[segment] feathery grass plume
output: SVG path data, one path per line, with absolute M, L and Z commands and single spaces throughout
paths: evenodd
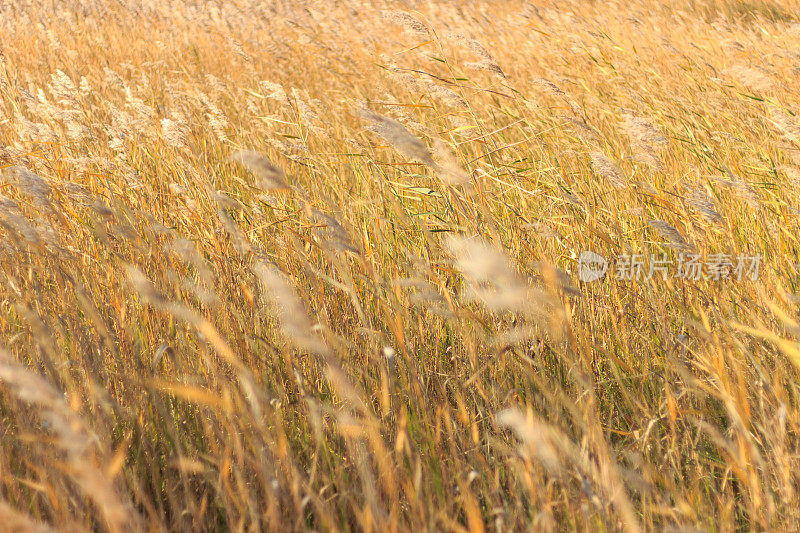
M 536 222 L 524 224 L 520 227 L 523 229 L 529 230 L 540 237 L 547 239 L 560 239 L 561 237 L 558 231 L 549 224 L 545 222 Z
M 419 139 L 413 135 L 400 123 L 392 119 L 379 114 L 373 111 L 363 104 L 358 111 L 359 116 L 370 123 L 369 129 L 382 137 L 396 149 L 400 154 L 409 159 L 418 161 L 432 168 L 435 166 L 430 152 L 426 145 Z
M 180 284 L 181 288 L 194 296 L 201 305 L 208 306 L 213 306 L 218 303 L 219 299 L 218 295 L 212 290 L 207 288 L 203 285 L 189 279 L 181 279 Z
M 469 38 L 462 34 L 458 33 L 451 33 L 450 38 L 461 44 L 478 56 L 479 61 L 474 63 L 465 63 L 465 67 L 489 71 L 497 75 L 502 78 L 506 79 L 507 77 L 491 53 L 476 40 Z
M 322 123 L 319 113 L 312 108 L 309 102 L 312 102 L 306 90 L 299 90 L 294 87 L 291 89 L 297 111 L 300 119 L 308 129 L 322 139 L 329 140 L 329 135 L 323 128 L 318 125 Z M 315 102 L 318 107 L 321 105 L 318 100 Z
M 432 266 L 428 261 L 410 252 L 406 254 L 406 258 L 411 264 L 411 274 L 406 277 L 399 277 L 391 282 L 393 286 L 407 289 L 410 303 L 424 308 L 430 312 L 443 317 L 454 317 L 450 304 L 452 299 L 449 295 L 446 299 L 440 291 L 448 292 L 448 288 L 438 285 L 431 280 L 435 277 Z
M 652 120 L 644 117 L 639 117 L 629 114 L 624 114 L 623 128 L 626 133 L 632 140 L 647 144 L 657 148 L 665 148 L 668 144 L 668 139 L 655 125 Z
M 326 356 L 330 353 L 326 344 L 314 335 L 312 324 L 306 313 L 305 307 L 286 277 L 277 267 L 257 260 L 252 266 L 252 270 L 263 287 L 264 294 L 270 301 L 277 315 L 282 333 L 296 348 L 317 355 Z
M 714 204 L 712 199 L 702 187 L 698 184 L 686 185 L 686 194 L 685 198 L 686 202 L 704 218 L 709 222 L 716 224 L 722 222 L 722 217 L 718 211 L 714 208 Z
M 42 243 L 43 239 L 34 226 L 23 216 L 0 211 L 0 225 L 11 231 L 16 235 L 25 241 L 30 244 L 37 245 Z
M 266 94 L 266 98 L 274 100 L 284 105 L 289 105 L 289 98 L 285 90 L 281 84 L 276 83 L 266 80 L 259 81 L 259 88 Z
M 444 105 L 463 110 L 469 107 L 468 103 L 457 93 L 453 90 L 439 84 L 428 78 L 417 78 L 412 75 L 391 61 L 386 61 L 386 71 L 393 81 L 404 87 L 411 93 L 415 95 L 419 93 L 427 93 L 433 100 Z
M 147 128 L 153 124 L 156 117 L 156 111 L 145 103 L 141 98 L 135 96 L 129 87 L 126 87 L 125 92 L 125 97 L 126 107 L 131 110 L 136 118 L 135 126 L 139 129 Z
M 416 94 L 426 91 L 423 83 L 417 80 L 414 76 L 407 72 L 387 58 L 385 62 L 385 69 L 384 73 L 388 75 L 392 81 L 405 88 L 408 92 Z
M 174 148 L 185 148 L 188 144 L 190 130 L 186 122 L 176 117 L 171 118 L 165 118 L 161 120 L 161 127 L 163 138 L 166 144 Z
M 108 220 L 112 221 L 116 218 L 116 214 L 114 210 L 110 208 L 108 204 L 104 200 L 100 198 L 96 198 L 89 206 L 95 214 Z
M 109 137 L 132 138 L 133 136 L 137 121 L 132 115 L 125 111 L 118 108 L 112 104 L 109 104 L 109 110 L 111 117 L 111 127 L 106 129 Z
M 580 105 L 569 95 L 554 83 L 546 78 L 538 77 L 534 77 L 531 81 L 533 85 L 547 94 L 558 98 L 568 105 L 573 114 L 578 115 L 580 112 Z
M 186 265 L 193 268 L 198 279 L 196 281 L 190 271 L 186 277 L 171 268 L 167 269 L 166 278 L 169 282 L 173 283 L 194 296 L 204 306 L 214 306 L 218 301 L 218 297 L 213 288 L 213 276 L 204 260 L 192 243 L 184 239 L 175 239 L 177 240 L 166 248 Z
M 627 189 L 629 185 L 628 181 L 620 167 L 615 162 L 599 151 L 594 151 L 589 154 L 593 170 L 600 176 L 605 179 L 615 188 L 621 190 Z
M 788 144 L 778 145 L 779 148 L 783 150 L 785 155 L 795 166 L 800 167 L 800 143 L 797 143 L 797 147 Z
M 48 29 L 45 31 L 50 49 L 55 52 L 62 48 L 62 44 L 58 37 L 52 29 Z
M 206 74 L 205 77 L 207 83 L 210 87 L 213 93 L 217 95 L 226 92 L 226 87 L 224 83 L 217 77 L 212 74 Z
M 773 87 L 773 83 L 770 77 L 764 73 L 763 69 L 739 65 L 735 65 L 723 71 L 723 74 L 733 79 L 746 87 L 759 92 L 767 91 Z
M 207 110 L 206 117 L 212 130 L 219 141 L 224 142 L 228 140 L 227 130 L 229 126 L 229 122 L 223 113 L 215 103 L 209 98 L 205 94 L 201 94 L 200 97 Z
M 443 316 L 448 316 L 452 314 L 448 311 L 447 301 L 442 297 L 437 286 L 430 281 L 418 276 L 414 277 L 399 278 L 393 281 L 393 286 L 409 289 L 409 299 L 412 304 L 424 307 L 438 315 Z
M 458 109 L 465 109 L 469 107 L 468 103 L 456 92 L 448 88 L 438 84 L 435 81 L 425 78 L 416 81 L 423 89 L 429 93 L 432 98 L 441 103 Z
M 784 173 L 788 179 L 791 187 L 795 192 L 800 193 L 800 168 L 795 167 L 793 166 L 783 165 L 777 168 Z
M 246 255 L 252 251 L 252 247 L 247 237 L 238 225 L 224 209 L 217 209 L 216 212 L 218 218 L 227 232 L 236 251 L 242 256 Z
M 435 170 L 437 174 L 444 183 L 455 186 L 464 184 L 470 182 L 470 176 L 462 167 L 446 143 L 442 140 L 437 138 L 434 141 Z
M 676 228 L 661 220 L 651 220 L 647 223 L 661 235 L 667 242 L 667 246 L 680 251 L 690 251 L 694 250 L 694 246 L 690 243 L 680 234 Z
M 796 116 L 791 115 L 783 110 L 778 108 L 773 108 L 770 113 L 771 119 L 771 123 L 775 125 L 786 140 L 795 143 L 800 144 L 800 121 L 798 121 Z
M 78 102 L 76 98 L 78 92 L 77 88 L 70 78 L 60 69 L 50 76 L 51 78 L 50 91 L 60 105 L 73 106 L 77 106 Z
M 405 121 L 409 121 L 413 120 L 410 114 L 403 108 L 403 104 L 390 92 L 385 92 L 381 99 L 381 104 L 388 107 L 391 118 L 400 119 Z
M 759 208 L 760 203 L 758 197 L 752 187 L 746 181 L 726 167 L 725 166 L 726 177 L 716 176 L 712 176 L 715 181 L 733 190 L 735 194 L 747 204 L 749 208 L 754 210 Z
M 221 209 L 229 209 L 233 210 L 238 211 L 245 209 L 245 206 L 238 200 L 231 197 L 223 191 L 219 190 L 210 192 L 210 196 Z
M 265 190 L 285 190 L 289 189 L 283 170 L 273 164 L 262 155 L 254 151 L 238 151 L 231 156 L 231 160 L 245 166 L 257 179 L 257 186 Z
M 457 134 L 461 135 L 472 134 L 473 130 L 477 129 L 478 125 L 468 118 L 461 115 L 450 115 L 448 119 L 453 129 L 458 131 L 451 131 L 450 134 Z
M 663 169 L 663 164 L 656 150 L 665 148 L 668 144 L 668 140 L 653 123 L 651 120 L 643 117 L 638 117 L 628 114 L 624 115 L 623 129 L 630 139 L 633 156 L 634 161 L 644 164 L 654 169 L 659 170 Z
M 236 369 L 243 386 L 252 387 L 252 375 L 244 366 L 213 324 L 199 313 L 184 305 L 169 300 L 143 272 L 135 265 L 126 262 L 123 266 L 129 284 L 139 296 L 143 303 L 161 311 L 166 312 L 194 327 L 209 343 L 222 358 Z M 258 407 L 252 407 L 257 411 Z
M 581 209 L 585 209 L 584 203 L 581 198 L 572 191 L 564 188 L 560 188 L 558 192 L 558 197 L 559 197 L 569 204 L 573 206 Z
M 654 170 L 664 170 L 664 163 L 651 145 L 643 143 L 631 143 L 632 153 L 632 159 L 633 161 L 647 166 Z
M 47 143 L 54 143 L 58 141 L 58 136 L 51 127 L 44 123 L 33 122 L 26 119 L 21 115 L 17 114 L 16 118 L 17 130 L 20 138 L 34 142 Z
M 121 76 L 116 72 L 108 67 L 104 67 L 104 81 L 109 85 L 113 87 L 118 89 L 122 89 L 126 86 L 125 82 Z
M 39 415 L 56 435 L 55 443 L 65 455 L 68 467 L 67 471 L 88 498 L 92 500 L 97 507 L 110 531 L 124 531 L 141 523 L 129 504 L 123 502 L 108 476 L 101 470 L 100 459 L 95 449 L 95 442 L 84 419 L 70 408 L 62 394 L 40 376 L 13 360 L 5 350 L 0 350 L 0 379 L 22 401 L 35 407 Z
M 180 259 L 185 263 L 193 267 L 201 281 L 209 286 L 213 286 L 214 278 L 212 271 L 208 263 L 193 242 L 188 239 L 182 237 L 177 239 L 169 245 L 169 249 Z
M 169 192 L 176 196 L 184 196 L 187 190 L 183 185 L 173 182 L 168 185 Z
M 502 252 L 478 237 L 469 238 L 450 234 L 445 240 L 445 246 L 455 258 L 457 267 L 469 282 L 465 296 L 471 300 L 479 301 L 490 310 L 494 312 L 512 311 L 533 314 L 541 313 L 546 296 L 543 291 L 528 286 L 520 277 Z
M 153 305 L 158 307 L 167 303 L 167 299 L 164 296 L 157 288 L 153 282 L 136 266 L 128 263 L 125 267 L 125 271 L 129 282 L 144 303 Z
M 315 227 L 314 232 L 322 241 L 326 247 L 338 252 L 345 252 L 358 253 L 347 230 L 334 217 L 312 208 L 311 215 L 315 222 Z
M 567 125 L 571 126 L 577 136 L 586 144 L 592 146 L 599 146 L 602 142 L 600 134 L 596 129 L 589 125 L 584 121 L 568 114 L 563 114 L 558 117 L 566 121 Z
M 565 474 L 565 468 L 561 458 L 566 459 L 569 455 L 565 454 L 560 439 L 566 438 L 549 425 L 534 418 L 529 411 L 529 417 L 518 408 L 509 408 L 496 413 L 495 420 L 499 427 L 511 429 L 523 445 L 520 449 L 520 453 L 527 457 L 534 456 L 550 474 L 556 476 L 561 476 Z
M 478 70 L 485 70 L 494 74 L 500 77 L 500 78 L 507 79 L 507 76 L 499 65 L 492 61 L 482 60 L 475 62 L 465 62 L 464 65 L 467 68 Z
M 568 273 L 553 265 L 547 262 L 541 261 L 533 261 L 530 266 L 536 271 L 531 280 L 536 283 L 544 283 L 550 286 L 573 296 L 581 294 L 572 284 L 572 279 Z
M 274 148 L 278 152 L 290 160 L 301 163 L 309 159 L 307 155 L 309 151 L 308 147 L 301 142 L 284 141 L 272 138 L 266 139 L 266 143 Z
M 90 137 L 92 133 L 91 129 L 87 127 L 78 120 L 72 115 L 62 118 L 66 131 L 66 135 L 67 139 L 74 141 L 86 139 Z
M 43 119 L 53 121 L 58 121 L 62 115 L 64 110 L 50 101 L 41 87 L 36 89 L 37 97 L 37 102 L 38 106 L 37 109 L 39 116 Z
M 429 39 L 433 36 L 432 32 L 428 26 L 411 15 L 409 13 L 400 11 L 387 11 L 382 15 L 387 22 L 402 26 L 407 33 L 414 36 Z
M 412 130 L 420 131 L 424 131 L 427 129 L 423 125 L 416 121 L 415 118 L 404 110 L 404 105 L 399 101 L 392 94 L 387 92 L 384 96 L 382 104 L 389 107 L 390 118 L 393 118 L 406 125 Z
M 247 52 L 245 50 L 242 43 L 230 36 L 227 41 L 228 47 L 233 53 L 245 60 L 245 62 L 250 63 L 253 61 L 252 56 Z
M 647 181 L 637 181 L 633 183 L 633 186 L 637 188 L 641 193 L 648 194 L 651 196 L 658 196 L 659 194 L 658 189 L 657 189 Z
M 4 501 L 0 501 L 0 520 L 7 531 L 14 532 L 41 533 L 54 533 L 58 530 L 37 522 L 31 517 L 24 514 Z
M 390 75 L 392 80 L 403 86 L 410 92 L 416 95 L 421 92 L 427 92 L 432 99 L 442 104 L 459 109 L 467 109 L 469 105 L 459 94 L 449 88 L 445 87 L 426 77 L 420 78 L 415 77 L 402 68 L 395 64 L 391 59 L 387 58 L 385 62 L 386 73 Z
M 20 209 L 19 204 L 13 199 L 0 195 L 0 224 L 13 233 L 29 243 L 34 245 L 42 243 L 42 238 L 37 231 L 33 224 L 25 217 Z
M 33 115 L 40 115 L 39 104 L 37 100 L 33 95 L 31 91 L 35 92 L 33 85 L 29 83 L 30 91 L 21 86 L 17 88 L 17 94 L 19 98 Z M 17 112 L 18 116 L 20 113 L 18 110 Z
M 43 178 L 23 167 L 19 166 L 13 166 L 5 173 L 13 180 L 16 187 L 21 192 L 32 199 L 35 203 L 41 207 L 50 207 L 50 197 L 51 187 Z
M 316 112 L 309 104 L 310 98 L 307 91 L 293 87 L 291 89 L 291 93 L 298 111 L 300 118 L 310 122 L 318 120 L 319 118 Z
M 109 139 L 108 144 L 109 149 L 116 153 L 117 157 L 127 161 L 127 147 L 125 141 L 120 136 L 116 136 Z M 120 134 L 123 136 L 125 134 Z

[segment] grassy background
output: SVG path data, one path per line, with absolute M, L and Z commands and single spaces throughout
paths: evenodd
M 787 529 L 800 520 L 798 441 L 798 195 L 800 191 L 800 28 L 794 1 L 546 2 L 228 2 L 51 0 L 0 3 L 0 340 L 0 520 L 13 529 L 111 530 L 520 530 Z M 607 256 L 665 254 L 674 262 L 690 247 L 706 261 L 714 254 L 762 256 L 758 280 L 615 279 L 614 267 L 603 281 L 580 283 L 575 258 L 584 249 Z M 258 152 L 279 170 L 235 161 L 241 150 Z

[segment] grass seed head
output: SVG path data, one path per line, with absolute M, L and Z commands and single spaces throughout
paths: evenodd
M 694 250 L 694 246 L 685 239 L 675 227 L 661 220 L 650 220 L 648 223 L 650 227 L 656 230 L 660 236 L 666 240 L 669 247 L 682 251 L 690 251 Z
M 252 151 L 240 151 L 235 153 L 231 156 L 231 160 L 243 165 L 256 177 L 258 186 L 265 190 L 287 190 L 288 186 L 284 172 L 259 153 Z
M 375 112 L 363 105 L 359 110 L 359 114 L 362 118 L 370 123 L 369 129 L 382 137 L 398 151 L 402 155 L 411 160 L 418 161 L 430 167 L 434 167 L 434 163 L 430 151 L 423 142 L 408 131 L 405 126 L 393 119 L 386 117 Z
M 621 190 L 627 189 L 629 185 L 621 168 L 611 159 L 601 152 L 597 151 L 589 153 L 592 167 L 597 174 L 608 181 L 614 188 Z

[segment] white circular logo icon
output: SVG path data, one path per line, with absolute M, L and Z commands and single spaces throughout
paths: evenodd
M 578 260 L 578 276 L 581 281 L 586 282 L 592 282 L 603 278 L 608 269 L 608 262 L 604 257 L 591 251 L 582 251 Z

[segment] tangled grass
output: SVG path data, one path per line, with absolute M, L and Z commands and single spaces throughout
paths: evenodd
M 378 1 L 15 0 L 0 3 L 0 520 L 6 530 L 67 531 L 303 530 L 426 531 L 790 529 L 800 523 L 799 251 L 800 179 L 800 8 L 795 1 L 675 0 L 659 2 Z M 733 277 L 733 262 L 697 277 L 621 270 L 621 256 L 640 256 L 678 265 L 691 253 L 698 260 L 759 256 L 759 271 Z M 613 260 L 602 280 L 581 282 L 577 259 L 584 250 Z

